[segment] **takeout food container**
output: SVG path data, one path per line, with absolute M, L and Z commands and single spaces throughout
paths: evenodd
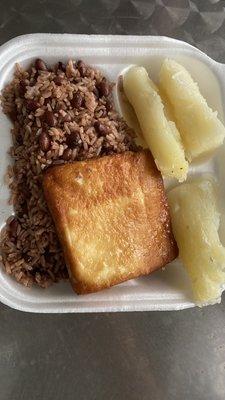
M 220 119 L 224 121 L 223 109 L 225 98 L 225 65 L 216 62 L 197 49 L 186 43 L 169 38 L 156 36 L 114 36 L 92 35 L 46 34 L 34 34 L 17 37 L 0 47 L 0 91 L 12 77 L 15 63 L 19 62 L 26 67 L 34 58 L 41 57 L 50 64 L 60 60 L 75 59 L 82 59 L 87 63 L 99 68 L 113 82 L 123 70 L 131 64 L 138 64 L 144 66 L 150 73 L 152 78 L 156 80 L 162 60 L 167 57 L 174 58 L 187 67 L 198 84 L 203 95 L 211 107 L 218 112 Z M 81 296 L 77 296 L 72 290 L 69 282 L 58 283 L 47 289 L 43 289 L 35 287 L 27 288 L 19 284 L 0 268 L 0 301 L 16 309 L 32 312 L 52 312 L 56 313 L 75 312 L 103 312 L 126 311 L 165 310 L 177 310 L 192 307 L 190 284 L 185 272 L 178 259 L 163 269 L 149 276 L 129 281 L 98 293 Z M 11 126 L 10 122 L 1 110 L 0 115 L 1 144 L 0 149 L 0 223 L 2 228 L 6 219 L 13 211 L 8 204 L 9 193 L 4 178 L 7 166 L 11 162 L 7 153 L 11 141 L 10 130 Z M 222 242 L 225 242 L 225 215 L 222 199 L 225 199 L 225 145 L 209 160 L 191 164 L 189 175 L 199 175 L 203 173 L 212 173 L 219 183 L 220 191 L 220 203 L 221 219 L 220 234 Z M 169 183 L 165 182 L 166 188 Z

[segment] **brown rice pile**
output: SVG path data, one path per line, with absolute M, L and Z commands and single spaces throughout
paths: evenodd
M 114 109 L 111 93 L 113 87 L 100 72 L 85 64 L 81 61 L 76 62 L 70 61 L 65 66 L 61 61 L 50 70 L 42 60 L 38 59 L 28 70 L 24 70 L 17 64 L 14 78 L 10 84 L 4 88 L 1 99 L 3 111 L 13 120 L 12 136 L 13 144 L 9 152 L 14 161 L 8 169 L 7 177 L 11 195 L 10 200 L 14 207 L 15 215 L 9 218 L 1 234 L 0 248 L 3 264 L 7 273 L 15 277 L 17 281 L 29 287 L 35 283 L 42 287 L 47 287 L 52 283 L 68 277 L 61 247 L 58 240 L 53 222 L 47 208 L 42 189 L 42 172 L 52 164 L 60 164 L 135 149 L 133 138 L 133 133 L 123 120 Z

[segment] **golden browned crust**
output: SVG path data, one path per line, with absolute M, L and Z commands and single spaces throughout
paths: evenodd
M 177 256 L 177 247 L 172 233 L 168 207 L 161 175 L 157 169 L 149 151 L 145 150 L 136 153 L 130 152 L 54 167 L 48 169 L 44 176 L 43 186 L 46 199 L 54 220 L 64 253 L 72 285 L 78 294 L 95 292 L 135 277 L 148 274 L 170 262 Z

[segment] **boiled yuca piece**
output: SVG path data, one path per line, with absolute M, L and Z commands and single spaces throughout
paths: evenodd
M 212 152 L 214 150 L 223 143 L 225 132 L 225 128 L 217 116 L 217 112 L 215 112 L 208 106 L 206 101 L 200 92 L 197 83 L 194 82 L 189 72 L 181 65 L 175 61 L 167 58 L 163 63 L 160 72 L 160 89 L 164 92 L 172 106 L 176 124 L 181 135 L 185 150 L 186 156 L 189 161 L 201 155 Z
M 220 241 L 218 233 L 219 223 L 220 219 L 216 202 L 215 184 L 210 178 L 202 178 L 190 183 L 183 184 L 171 190 L 168 195 L 173 232 L 179 248 L 179 255 L 191 279 L 194 299 L 198 306 L 215 303 L 221 300 L 222 285 L 225 284 L 225 250 Z
M 179 133 L 176 128 L 175 124 L 171 121 L 168 121 L 164 112 L 164 107 L 159 94 L 157 93 L 157 89 L 153 83 L 149 78 L 145 68 L 135 66 L 130 68 L 124 76 L 124 92 L 135 111 L 144 137 L 152 153 L 158 168 L 165 177 L 174 177 L 181 181 L 185 181 L 188 169 L 188 164 L 185 159 L 184 150 L 182 146 Z

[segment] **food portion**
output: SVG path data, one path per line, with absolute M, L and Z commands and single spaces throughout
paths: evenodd
M 168 194 L 173 231 L 179 248 L 179 254 L 188 273 L 192 283 L 194 299 L 198 305 L 212 304 L 221 300 L 222 285 L 225 285 L 225 249 L 221 243 L 218 233 L 220 218 L 216 202 L 216 196 L 214 182 L 208 178 L 201 178 L 190 183 L 183 184 L 171 190 Z
M 149 77 L 145 68 L 136 66 L 132 67 L 125 73 L 123 83 L 125 94 L 133 107 L 137 116 L 144 138 L 148 145 L 152 153 L 158 168 L 165 177 L 172 177 L 176 178 L 180 181 L 184 181 L 186 178 L 188 170 L 188 164 L 185 159 L 184 150 L 181 142 L 179 133 L 174 122 L 167 119 L 162 101 L 156 87 Z
M 100 72 L 81 61 L 64 63 L 60 62 L 50 68 L 42 59 L 38 59 L 26 70 L 17 64 L 14 79 L 3 90 L 1 99 L 3 110 L 11 119 L 13 124 L 12 133 L 12 146 L 9 151 L 14 163 L 8 169 L 7 179 L 11 193 L 11 202 L 14 207 L 15 215 L 9 218 L 1 234 L 0 247 L 3 264 L 7 273 L 15 277 L 18 282 L 28 286 L 34 283 L 44 287 L 61 279 L 67 278 L 67 272 L 61 247 L 56 233 L 54 224 L 48 210 L 44 197 L 42 188 L 43 172 L 51 165 L 70 163 L 76 160 L 82 160 L 136 149 L 133 139 L 134 133 L 116 111 L 113 104 L 111 93 L 112 85 Z
M 160 83 L 159 90 L 149 78 L 146 70 L 142 67 L 132 67 L 125 73 L 123 83 L 125 94 L 136 114 L 144 137 L 155 159 L 156 164 L 164 177 L 175 177 L 181 182 L 185 180 L 188 172 L 188 163 L 185 159 L 185 155 L 189 162 L 198 157 L 206 154 L 211 155 L 214 150 L 224 142 L 225 128 L 218 118 L 217 113 L 211 110 L 188 71 L 184 67 L 173 60 L 166 59 L 162 64 L 160 72 Z M 173 229 L 178 245 L 181 258 L 191 278 L 195 301 L 200 305 L 216 302 L 221 298 L 222 285 L 225 284 L 225 250 L 220 241 L 218 233 L 219 223 L 219 216 L 216 206 L 216 200 L 212 181 L 205 179 L 181 185 L 169 192 L 169 200 L 171 211 Z
M 3 89 L 1 100 L 3 110 L 13 122 L 11 155 L 14 162 L 8 169 L 7 178 L 11 194 L 10 200 L 16 213 L 7 220 L 0 237 L 0 251 L 5 271 L 27 287 L 35 283 L 42 287 L 69 277 L 74 290 L 79 294 L 95 292 L 133 278 L 151 273 L 175 259 L 178 252 L 191 280 L 195 302 L 201 306 L 219 301 L 225 280 L 225 251 L 218 234 L 219 220 L 214 183 L 210 178 L 202 178 L 177 186 L 168 193 L 172 226 L 162 176 L 184 181 L 188 172 L 188 161 L 212 151 L 222 144 L 225 134 L 225 128 L 207 104 L 187 70 L 173 60 L 165 60 L 160 71 L 160 91 L 151 80 L 143 67 L 133 66 L 124 74 L 121 95 L 125 101 L 124 107 L 127 123 L 120 117 L 113 104 L 112 93 L 113 85 L 100 72 L 81 61 L 64 63 L 59 62 L 50 69 L 42 59 L 37 59 L 26 71 L 17 64 L 14 79 Z M 147 145 L 151 151 L 140 149 Z
M 141 147 L 146 149 L 149 147 L 144 139 L 142 131 L 136 115 L 134 109 L 131 104 L 128 100 L 125 94 L 123 84 L 123 77 L 121 74 L 118 78 L 116 88 L 116 92 L 119 104 L 119 108 L 121 113 L 127 124 L 130 128 L 132 128 L 135 133 L 135 137 L 134 139 L 136 144 Z
M 175 61 L 167 58 L 163 63 L 160 72 L 160 90 L 162 90 L 171 104 L 177 126 L 181 135 L 187 159 L 191 161 L 197 157 L 213 152 L 218 147 L 222 144 L 225 136 L 225 128 L 217 116 L 217 112 L 212 110 L 208 105 L 206 101 L 200 92 L 197 84 L 192 78 L 189 72 L 181 65 Z
M 147 149 L 146 151 L 128 152 L 118 155 L 113 155 L 93 160 L 84 161 L 51 168 L 44 173 L 44 190 L 48 205 L 52 214 L 63 249 L 72 285 L 77 293 L 85 293 L 94 292 L 142 275 L 148 274 L 173 260 L 177 255 L 177 247 L 171 229 L 169 212 L 161 175 L 157 169 L 150 153 Z

